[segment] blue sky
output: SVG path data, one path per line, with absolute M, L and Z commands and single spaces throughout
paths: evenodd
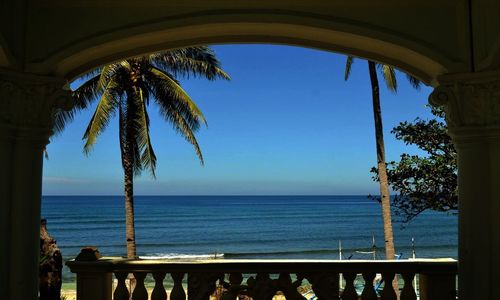
M 205 166 L 201 166 L 191 146 L 172 130 L 171 126 L 162 120 L 155 105 L 150 105 L 151 135 L 158 159 L 157 179 L 153 180 L 147 172 L 136 179 L 134 188 L 137 195 L 353 195 L 374 194 L 378 192 L 377 184 L 371 180 L 370 169 L 376 162 L 370 85 L 366 60 L 355 60 L 349 82 L 344 81 L 345 55 L 297 47 L 269 45 L 221 45 L 213 47 L 224 68 L 232 78 L 231 82 L 194 79 L 181 80 L 182 85 L 203 111 L 208 121 L 208 128 L 202 128 L 197 136 L 205 158 Z M 117 131 L 117 120 L 113 120 L 89 156 L 82 154 L 83 142 L 81 138 L 94 110 L 82 112 L 63 134 L 53 139 L 48 147 L 49 159 L 44 161 L 43 194 L 48 195 L 123 195 L 123 174 L 120 161 Z M 403 73 L 398 73 L 399 90 L 397 94 L 390 93 L 384 86 L 381 91 L 381 97 L 387 160 L 397 160 L 401 152 L 420 153 L 416 149 L 396 140 L 389 131 L 401 121 L 413 120 L 417 117 L 432 118 L 429 109 L 425 107 L 431 89 L 425 86 L 417 92 L 408 84 Z

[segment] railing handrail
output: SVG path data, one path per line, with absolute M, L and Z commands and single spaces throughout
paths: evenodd
M 426 259 L 404 260 L 351 260 L 347 261 L 331 260 L 287 260 L 255 259 L 223 259 L 189 260 L 160 259 L 156 260 L 144 259 L 128 259 L 113 257 L 104 257 L 94 261 L 78 261 L 72 260 L 65 263 L 73 273 L 88 272 L 101 272 L 105 273 L 126 272 L 154 272 L 154 271 L 199 273 L 206 272 L 221 272 L 228 273 L 232 272 L 249 273 L 297 273 L 320 272 L 351 272 L 360 273 L 369 271 L 380 273 L 387 272 L 402 273 L 453 274 L 457 274 L 458 264 L 455 259 Z

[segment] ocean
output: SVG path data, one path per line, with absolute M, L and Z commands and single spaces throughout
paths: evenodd
M 380 205 L 364 196 L 135 196 L 135 215 L 137 250 L 140 257 L 147 258 L 157 257 L 174 258 L 214 257 L 215 252 L 220 258 L 339 259 L 338 244 L 342 241 L 343 259 L 372 259 L 372 255 L 360 253 L 372 251 L 372 236 L 375 240 L 377 258 L 384 259 L 384 240 Z M 48 232 L 55 238 L 65 260 L 73 259 L 83 246 L 96 246 L 103 256 L 126 256 L 125 237 L 124 196 L 44 196 L 42 200 L 42 217 L 47 219 Z M 404 259 L 412 256 L 412 237 L 417 257 L 446 257 L 457 258 L 458 223 L 456 215 L 426 211 L 409 224 L 400 223 L 394 218 L 394 236 L 396 252 Z M 65 266 L 63 273 L 63 282 L 71 282 L 76 279 Z

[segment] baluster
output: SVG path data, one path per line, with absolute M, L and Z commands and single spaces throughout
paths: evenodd
M 174 283 L 171 293 L 170 298 L 170 300 L 186 300 L 186 294 L 182 285 L 182 281 L 184 277 L 184 273 L 171 273 L 172 278 Z
M 118 272 L 114 274 L 117 279 L 117 285 L 113 295 L 113 299 L 116 300 L 129 300 L 130 295 L 126 285 L 125 281 L 128 275 L 128 273 Z
M 221 274 L 211 273 L 188 273 L 188 296 L 189 300 L 209 300 L 210 297 L 214 292 L 216 288 L 216 282 L 219 278 Z
M 227 290 L 223 295 L 220 300 L 235 300 L 238 296 L 246 287 L 246 286 L 241 285 L 242 279 L 243 281 L 242 273 L 231 273 L 229 277 L 229 285 L 227 286 Z
M 305 278 L 311 283 L 313 291 L 318 298 L 318 300 L 327 300 L 334 299 L 339 300 L 339 273 L 314 273 L 312 274 L 305 274 Z
M 248 291 L 251 297 L 255 300 L 271 300 L 276 293 L 277 289 L 277 280 L 272 280 L 268 273 L 257 273 L 256 278 L 250 277 L 247 279 Z
M 214 298 L 218 300 L 220 300 L 224 294 L 226 290 L 228 290 L 230 286 L 230 284 L 225 281 L 225 274 L 223 273 L 221 273 L 219 274 L 218 283 L 214 292 L 210 298 L 210 299 Z
M 303 280 L 298 280 L 294 282 L 292 282 L 291 278 L 289 273 L 281 273 L 278 279 L 278 290 L 282 291 L 284 294 L 286 299 L 289 300 L 305 300 L 305 296 L 304 298 L 298 291 L 297 288 L 301 285 L 302 281 Z
M 341 295 L 341 299 L 344 300 L 358 300 L 358 295 L 354 286 L 354 281 L 356 278 L 357 274 L 349 272 L 350 273 L 343 273 L 344 278 L 346 283 L 343 291 Z
M 375 273 L 371 272 L 365 272 L 364 271 L 363 276 L 365 283 L 364 288 L 361 295 L 361 299 L 364 300 L 377 300 L 377 295 L 374 288 L 373 283 L 375 277 Z
M 134 272 L 134 277 L 136 281 L 136 285 L 135 288 L 132 293 L 132 299 L 135 300 L 148 300 L 148 293 L 146 289 L 144 284 L 144 280 L 147 274 L 147 273 L 138 272 Z
M 402 276 L 404 280 L 404 285 L 400 295 L 400 300 L 416 300 L 417 298 L 415 290 L 413 284 L 413 280 L 416 274 L 412 273 L 403 273 Z
M 230 273 L 229 278 L 229 283 L 232 285 L 237 285 L 241 284 L 241 283 L 243 279 L 242 273 Z
M 151 300 L 167 300 L 167 294 L 163 285 L 163 281 L 167 273 L 163 272 L 153 272 L 153 277 L 155 281 L 155 285 L 151 295 Z
M 397 295 L 395 291 L 394 292 L 393 281 L 395 274 L 393 273 L 387 272 L 382 274 L 384 282 L 384 287 L 381 294 L 381 299 L 384 300 L 395 300 L 397 299 Z

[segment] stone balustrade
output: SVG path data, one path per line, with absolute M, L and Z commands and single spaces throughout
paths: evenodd
M 396 299 L 407 300 L 418 299 L 414 284 L 417 273 L 419 300 L 447 300 L 456 299 L 456 284 L 457 262 L 451 259 L 439 260 L 359 261 L 317 260 L 238 260 L 220 259 L 187 261 L 183 260 L 133 260 L 118 258 L 91 258 L 83 256 L 67 263 L 71 271 L 77 274 L 77 300 L 150 300 L 207 300 L 219 289 L 218 300 L 233 300 L 242 295 L 255 300 L 272 300 L 276 294 L 281 294 L 288 300 L 307 300 L 299 291 L 301 285 L 309 285 L 318 300 L 336 299 L 351 300 L 373 300 L 377 299 L 390 300 Z M 400 287 L 399 291 L 395 291 L 392 284 L 383 284 L 377 291 L 373 281 L 378 273 L 385 282 L 392 282 L 397 277 Z M 154 285 L 149 296 L 144 280 L 149 273 L 153 277 Z M 133 274 L 135 286 L 131 295 L 126 284 L 128 277 Z M 167 276 L 172 289 L 167 293 L 164 283 Z M 113 291 L 113 274 L 117 280 Z

